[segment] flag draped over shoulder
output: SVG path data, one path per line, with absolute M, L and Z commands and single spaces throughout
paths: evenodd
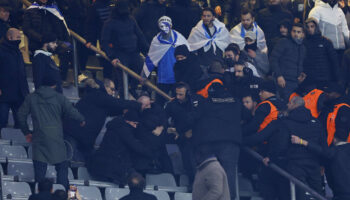
M 178 32 L 174 30 L 172 30 L 172 42 L 170 42 L 161 38 L 161 34 L 159 33 L 153 38 L 149 51 L 144 63 L 143 70 L 146 76 L 148 77 L 154 68 L 154 67 L 158 66 L 159 62 L 171 47 L 176 48 L 177 46 L 184 45 L 189 46 L 186 39 Z
M 225 26 L 225 24 L 216 19 L 213 22 L 214 27 L 215 31 L 213 35 L 211 37 L 210 35 L 207 31 L 204 25 L 202 20 L 200 20 L 197 24 L 192 30 L 188 39 L 188 42 L 192 51 L 194 51 L 204 47 L 204 51 L 207 52 L 212 46 L 214 49 L 214 54 L 216 51 L 216 47 L 220 48 L 220 50 L 224 51 L 227 46 L 231 43 L 231 38 L 229 33 Z

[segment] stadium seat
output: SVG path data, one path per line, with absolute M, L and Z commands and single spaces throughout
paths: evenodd
M 10 128 L 3 128 L 1 131 L 1 139 L 10 140 L 12 141 L 12 144 L 17 145 L 29 146 L 30 144 L 26 142 L 26 139 L 24 135 L 21 131 L 22 130 Z
M 9 112 L 8 122 L 8 126 L 12 126 L 13 127 L 14 126 L 14 122 L 13 115 L 12 111 Z
M 174 200 L 192 200 L 192 193 L 186 193 L 176 192 L 174 196 Z
M 28 148 L 28 158 L 32 159 L 32 147 L 31 144 Z
M 8 195 L 11 195 L 12 199 L 18 199 L 16 198 L 23 199 L 28 199 L 31 194 L 32 194 L 31 191 L 29 184 L 24 182 L 10 182 L 4 181 L 2 185 L 3 193 L 3 198 L 6 199 L 7 199 Z
M 78 170 L 78 179 L 81 180 L 91 180 L 91 177 L 87 169 L 88 168 L 83 167 L 79 167 Z
M 170 198 L 167 192 L 163 191 L 148 190 L 144 190 L 145 193 L 151 194 L 155 196 L 156 196 L 157 200 L 170 200 Z
M 57 190 L 64 190 L 65 191 L 66 190 L 64 186 L 60 184 L 53 184 L 53 192 L 55 192 Z M 38 183 L 36 183 L 35 186 L 35 193 L 38 193 Z
M 241 176 L 238 176 L 239 190 L 239 195 L 242 197 L 250 197 L 257 196 L 257 194 L 258 193 L 254 192 L 253 186 L 250 180 Z
M 106 188 L 105 192 L 105 196 L 106 200 L 118 200 L 127 195 L 130 193 L 130 190 L 125 188 Z
M 188 176 L 183 174 L 184 175 L 180 175 L 179 186 L 186 186 L 186 187 L 190 185 L 189 177 Z
M 6 162 L 6 158 L 13 159 L 26 159 L 27 157 L 27 153 L 24 147 L 22 146 L 18 146 L 4 145 L 0 145 L 0 162 L 4 163 Z
M 30 182 L 34 182 L 34 169 L 33 165 L 32 160 L 8 160 L 7 174 L 13 176 L 18 176 L 20 182 L 21 181 Z
M 102 197 L 100 191 L 97 187 L 89 186 L 77 186 L 77 190 L 78 190 L 80 195 L 82 199 L 83 200 L 102 200 Z
M 155 174 L 157 175 L 150 174 L 146 174 L 146 185 L 164 186 L 177 187 L 175 179 L 173 175 L 169 173 L 163 173 L 161 174 Z

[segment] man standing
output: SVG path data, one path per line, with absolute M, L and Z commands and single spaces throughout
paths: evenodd
M 321 35 L 317 20 L 314 18 L 310 18 L 305 21 L 306 30 L 307 32 L 304 42 L 306 49 L 306 56 L 304 62 L 304 72 L 307 76 L 309 80 L 318 85 L 323 84 L 327 82 L 334 81 L 334 82 L 339 80 L 339 62 L 336 51 L 334 50 L 332 42 L 327 38 Z
M 12 111 L 15 123 L 15 127 L 18 127 L 17 112 L 25 97 L 29 92 L 25 68 L 22 55 L 20 51 L 18 46 L 21 41 L 21 34 L 19 30 L 11 28 L 7 32 L 7 36 L 1 40 L 0 45 L 0 130 L 7 126 L 9 112 L 10 108 Z
M 201 65 L 208 66 L 210 65 L 212 61 L 216 58 L 222 59 L 223 52 L 230 43 L 231 38 L 228 31 L 225 26 L 226 25 L 215 18 L 215 12 L 210 8 L 204 8 L 202 11 L 202 20 L 198 22 L 196 26 L 192 30 L 190 35 L 188 39 L 189 46 L 191 51 L 197 51 L 199 57 L 201 62 Z
M 278 27 L 281 21 L 288 19 L 289 21 L 293 21 L 293 17 L 291 13 L 288 11 L 283 9 L 281 5 L 281 0 L 269 0 L 269 3 L 267 8 L 260 10 L 256 18 L 257 22 L 264 32 L 265 32 L 266 40 L 268 48 L 270 48 L 271 39 L 275 38 L 275 37 L 279 36 L 279 31 Z
M 172 22 L 170 18 L 166 16 L 162 16 L 158 21 L 158 26 L 161 32 L 156 35 L 153 39 L 147 56 L 143 68 L 143 73 L 148 77 L 154 68 L 157 67 L 157 73 L 158 79 L 157 84 L 160 89 L 168 94 L 173 89 L 173 85 L 175 82 L 174 70 L 173 70 L 176 59 L 174 54 L 176 46 L 184 45 L 188 46 L 187 40 L 178 32 L 172 29 Z M 157 102 L 161 105 L 163 105 L 165 100 L 161 96 L 157 95 Z
M 33 63 L 33 81 L 36 89 L 40 88 L 41 85 L 44 77 L 49 77 L 57 83 L 56 87 L 56 91 L 62 93 L 62 81 L 60 73 L 60 70 L 56 64 L 51 57 L 56 49 L 57 47 L 57 43 L 56 41 L 57 39 L 55 35 L 44 35 L 42 39 L 41 40 L 42 42 L 41 49 L 36 50 L 34 54 Z
M 344 13 L 341 8 L 338 7 L 338 0 L 321 0 L 316 2 L 315 7 L 310 11 L 309 16 L 314 18 L 318 21 L 322 35 L 328 38 L 332 41 L 333 45 L 337 52 L 339 58 L 342 58 L 343 53 L 346 48 L 346 46 L 349 42 L 350 33 L 348 27 L 346 19 Z
M 251 31 L 256 35 L 257 41 L 257 45 L 258 49 L 263 50 L 267 50 L 266 42 L 265 37 L 263 30 L 259 27 L 255 21 L 255 19 L 253 11 L 247 9 L 243 9 L 241 13 L 241 23 L 240 23 L 233 28 L 231 29 L 230 33 L 232 37 L 232 41 L 240 46 L 240 50 L 243 50 L 245 46 L 245 36 L 247 31 Z
M 303 65 L 304 59 L 306 52 L 305 47 L 303 44 L 304 30 L 302 24 L 294 24 L 291 31 L 291 38 L 284 38 L 279 41 L 274 48 L 271 55 L 270 60 L 271 67 L 277 80 L 279 88 L 279 93 L 282 99 L 288 101 L 290 95 L 298 86 L 298 82 L 302 82 L 306 75 L 303 72 Z
M 0 39 L 5 36 L 7 31 L 9 28 L 10 27 L 8 21 L 9 23 L 10 11 L 10 5 L 9 5 L 6 3 L 1 2 L 0 5 Z
M 24 102 L 18 112 L 18 116 L 19 124 L 23 133 L 24 133 L 28 142 L 32 142 L 33 152 L 33 159 L 35 179 L 36 182 L 41 182 L 45 177 L 48 164 L 55 165 L 57 173 L 57 183 L 62 185 L 68 190 L 68 165 L 66 149 L 63 137 L 62 119 L 66 117 L 81 121 L 81 126 L 85 125 L 84 117 L 80 114 L 64 96 L 56 92 L 55 89 L 57 83 L 49 77 L 45 77 L 42 82 L 42 86 L 33 93 L 27 96 Z M 34 129 L 32 134 L 28 127 L 27 120 L 28 115 L 32 116 Z

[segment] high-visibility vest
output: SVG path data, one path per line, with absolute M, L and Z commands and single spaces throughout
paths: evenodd
M 320 96 L 323 92 L 324 91 L 317 89 L 315 89 L 313 90 L 303 97 L 303 98 L 305 102 L 305 107 L 311 111 L 311 115 L 315 118 L 318 118 L 320 113 L 318 110 L 317 106 L 318 100 Z
M 259 104 L 258 104 L 257 108 L 261 105 L 265 103 L 268 103 L 270 106 L 270 113 L 266 116 L 264 120 L 260 125 L 258 132 L 259 132 L 266 128 L 272 121 L 277 119 L 278 117 L 278 113 L 279 113 L 275 105 L 271 103 L 271 102 L 267 100 L 268 101 L 264 101 Z
M 290 95 L 289 99 L 289 103 L 294 97 L 296 97 L 300 95 L 295 92 L 294 92 Z
M 221 83 L 219 84 L 223 85 L 223 82 L 219 79 L 215 79 L 213 80 L 204 87 L 204 88 L 197 92 L 197 94 L 203 96 L 204 98 L 208 98 L 208 90 L 210 86 L 214 83 Z
M 335 121 L 339 110 L 342 106 L 346 106 L 346 107 L 350 108 L 350 106 L 349 105 L 345 103 L 341 103 L 334 106 L 333 112 L 329 113 L 327 119 L 327 142 L 329 147 L 332 144 L 336 130 L 336 126 Z M 350 142 L 350 132 L 348 137 L 347 142 Z

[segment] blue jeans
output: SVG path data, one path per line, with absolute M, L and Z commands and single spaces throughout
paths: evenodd
M 57 173 L 57 184 L 59 184 L 63 185 L 66 189 L 67 192 L 69 188 L 68 173 L 68 165 L 69 165 L 68 161 L 65 161 L 54 165 Z M 46 163 L 34 160 L 33 159 L 34 168 L 35 182 L 39 183 L 40 182 L 44 180 L 45 178 L 46 173 L 48 164 Z
M 8 103 L 0 102 L 0 131 L 3 128 L 7 127 L 9 115 L 10 108 L 11 109 L 13 114 L 15 125 L 15 127 L 18 126 L 17 113 L 19 108 L 21 104 L 21 103 L 14 102 L 12 103 Z
M 235 200 L 236 196 L 236 173 L 240 150 L 239 145 L 229 142 L 217 142 L 209 144 L 201 145 L 200 144 L 199 148 L 204 148 L 215 154 L 215 155 L 222 166 L 226 173 L 229 186 L 231 200 Z

